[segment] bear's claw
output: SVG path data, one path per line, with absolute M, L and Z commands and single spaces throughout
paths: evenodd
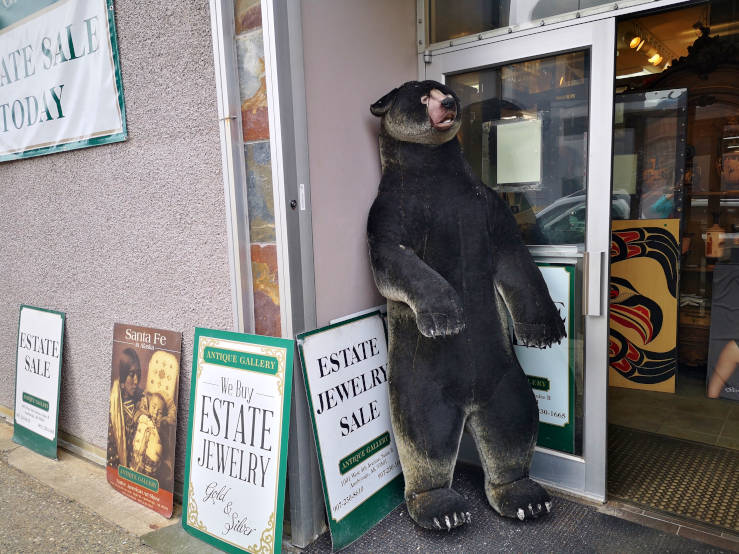
M 493 485 L 487 482 L 485 488 L 490 505 L 502 516 L 516 518 L 522 521 L 528 518 L 537 518 L 551 511 L 552 502 L 547 492 L 539 485 L 530 479 L 525 478 L 501 485 Z
M 419 493 L 412 493 L 406 496 L 407 505 L 409 514 L 416 523 L 422 527 L 434 530 L 450 530 L 461 526 L 471 521 L 470 512 L 466 511 L 466 502 L 463 497 L 448 487 Z

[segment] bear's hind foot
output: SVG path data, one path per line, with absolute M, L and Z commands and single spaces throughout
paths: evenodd
M 551 511 L 552 504 L 551 497 L 540 485 L 527 477 L 513 482 L 500 485 L 494 485 L 486 482 L 485 489 L 488 500 L 493 509 L 502 516 L 521 520 L 537 518 Z
M 470 522 L 471 516 L 464 498 L 457 492 L 449 488 L 442 488 L 418 493 L 411 493 L 405 496 L 409 514 L 414 521 L 420 526 L 432 530 L 450 530 Z

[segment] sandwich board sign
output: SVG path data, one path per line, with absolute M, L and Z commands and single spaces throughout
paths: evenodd
M 228 552 L 277 553 L 281 551 L 294 344 L 292 340 L 197 328 L 195 332 L 182 521 L 184 529 L 194 536 Z
M 20 309 L 16 356 L 16 379 L 13 441 L 52 459 L 57 459 L 58 417 L 65 313 L 22 305 Z
M 355 318 L 298 335 L 299 349 L 317 449 L 325 499 L 334 550 L 344 548 L 374 526 L 403 501 L 403 477 L 390 419 L 387 364 L 388 353 L 384 323 L 378 310 Z

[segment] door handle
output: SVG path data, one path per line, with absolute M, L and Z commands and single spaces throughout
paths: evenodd
M 602 277 L 605 273 L 605 256 L 606 252 L 602 251 L 598 252 L 593 252 L 587 251 L 583 253 L 583 276 L 582 307 L 583 315 L 597 317 L 602 315 Z

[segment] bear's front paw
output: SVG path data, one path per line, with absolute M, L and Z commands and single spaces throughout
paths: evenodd
M 556 318 L 556 320 L 546 323 L 527 324 L 519 323 L 514 324 L 515 335 L 518 343 L 524 346 L 541 348 L 545 348 L 556 342 L 559 343 L 566 335 L 564 323 L 561 319 Z
M 456 335 L 464 329 L 465 325 L 461 306 L 455 291 L 451 287 L 440 294 L 429 295 L 415 307 L 417 328 L 425 336 L 431 338 L 444 337 Z
M 425 336 L 430 338 L 450 336 L 456 335 L 464 329 L 465 325 L 462 313 L 462 309 L 454 302 L 449 302 L 449 306 L 445 306 L 446 310 L 432 311 L 419 311 L 416 315 L 416 320 L 419 331 Z

